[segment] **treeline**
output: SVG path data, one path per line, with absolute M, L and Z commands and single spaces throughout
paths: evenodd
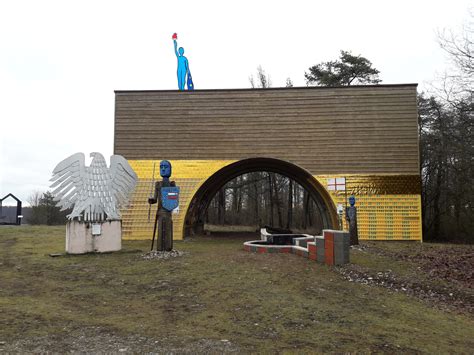
M 425 239 L 438 241 L 442 240 L 474 242 L 474 188 L 474 133 L 473 129 L 474 115 L 474 53 L 473 40 L 474 30 L 472 22 L 463 27 L 463 32 L 459 34 L 444 30 L 439 36 L 439 44 L 447 54 L 451 64 L 446 73 L 436 84 L 436 88 L 431 96 L 420 95 L 418 99 L 420 146 L 423 210 L 423 229 Z
M 418 100 L 420 144 L 420 159 L 421 165 L 423 222 L 424 238 L 430 240 L 474 241 L 474 208 L 473 204 L 474 192 L 474 142 L 473 119 L 474 105 L 471 97 L 465 96 L 451 102 L 433 96 L 429 97 L 420 94 Z
M 241 225 L 252 226 L 256 228 L 268 225 L 273 227 L 317 233 L 321 232 L 323 226 L 320 209 L 324 207 L 318 205 L 304 188 L 293 180 L 283 175 L 271 172 L 262 171 L 243 174 L 226 183 L 212 199 L 207 211 L 206 222 L 210 224 L 223 225 Z
M 56 203 L 51 192 L 48 191 L 44 193 L 35 192 L 29 197 L 28 201 L 31 207 L 31 214 L 25 222 L 29 224 L 38 225 L 61 225 L 66 224 L 67 220 L 66 215 L 70 213 L 70 210 L 60 211 L 60 207 L 56 207 Z

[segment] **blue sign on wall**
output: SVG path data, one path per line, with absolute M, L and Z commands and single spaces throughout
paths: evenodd
M 161 193 L 162 205 L 164 209 L 170 212 L 177 208 L 179 204 L 179 187 L 162 187 L 161 189 Z

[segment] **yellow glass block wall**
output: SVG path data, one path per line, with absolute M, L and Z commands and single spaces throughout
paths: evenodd
M 152 205 L 150 210 L 148 199 L 153 190 L 153 170 L 155 170 L 154 175 L 154 181 L 160 180 L 159 168 L 160 160 L 129 160 L 130 165 L 138 175 L 139 181 L 131 198 L 129 207 L 122 212 L 122 221 L 123 235 L 124 239 L 152 239 L 154 222 L 156 214 L 157 204 Z M 179 240 L 183 238 L 184 219 L 189 205 L 194 195 L 206 179 L 222 168 L 234 162 L 225 160 L 220 161 L 214 160 L 209 161 L 199 160 L 170 160 L 172 167 L 172 173 L 171 180 L 176 182 L 176 185 L 180 188 L 179 207 L 177 213 L 173 212 L 172 216 L 173 220 L 173 236 L 175 240 Z
M 328 191 L 336 206 L 340 202 L 344 207 L 347 196 L 354 195 L 357 201 L 359 239 L 365 240 L 422 240 L 421 223 L 421 198 L 419 190 L 419 177 L 408 175 L 316 175 L 315 178 L 327 189 L 327 178 L 346 177 L 346 191 Z M 160 179 L 159 170 L 159 160 L 129 160 L 130 164 L 139 177 L 139 181 L 130 201 L 129 207 L 123 211 L 123 231 L 124 239 L 151 239 L 157 205 L 152 205 L 149 212 L 148 198 L 153 189 L 152 184 L 153 167 L 155 164 L 155 181 Z M 178 240 L 183 238 L 184 221 L 187 210 L 192 198 L 202 184 L 218 170 L 236 161 L 230 160 L 172 160 L 172 178 L 180 188 L 180 205 L 178 213 L 173 213 L 174 233 L 174 239 Z M 342 226 L 347 229 L 345 219 Z
M 327 189 L 327 178 L 346 177 L 346 191 L 329 191 L 335 204 L 341 204 L 345 207 L 349 205 L 347 198 L 352 195 L 356 197 L 358 228 L 359 238 L 363 240 L 422 240 L 421 199 L 421 188 L 419 176 L 413 175 L 323 175 L 314 177 Z M 343 228 L 348 229 L 347 223 L 343 217 Z

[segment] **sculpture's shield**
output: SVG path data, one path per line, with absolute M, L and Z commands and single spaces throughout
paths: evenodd
M 179 187 L 162 187 L 161 190 L 161 199 L 162 205 L 164 209 L 170 212 L 177 208 L 179 204 Z

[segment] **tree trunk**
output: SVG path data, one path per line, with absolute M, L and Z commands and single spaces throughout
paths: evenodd
M 240 180 L 241 176 L 234 178 L 234 182 L 232 186 L 232 207 L 230 219 L 233 224 L 238 224 L 238 191 L 240 190 L 240 186 L 241 182 Z
M 288 187 L 288 207 L 287 222 L 286 229 L 291 229 L 293 222 L 293 180 L 289 178 L 288 177 L 289 182 Z
M 309 194 L 308 195 L 307 200 L 308 198 L 307 207 L 308 205 L 307 209 L 308 227 L 310 227 L 314 225 L 313 221 L 314 211 L 314 203 Z
M 436 181 L 434 196 L 433 201 L 433 235 L 434 239 L 440 239 L 440 225 L 441 221 L 440 204 L 442 184 L 442 165 L 440 160 L 437 168 Z
M 269 222 L 272 227 L 274 226 L 274 221 L 273 200 L 273 184 L 272 177 L 271 173 L 268 173 L 268 178 L 269 190 L 268 188 L 269 194 L 270 213 L 270 215 Z
M 282 228 L 283 226 L 282 216 L 281 205 L 281 201 L 278 190 L 278 182 L 274 173 L 272 173 L 273 177 L 274 197 L 274 201 L 271 202 L 274 203 L 275 203 L 277 208 L 278 222 L 278 227 Z
M 254 181 L 253 183 L 255 199 L 255 224 L 259 226 L 260 225 L 259 216 L 259 205 L 260 201 L 258 191 L 258 182 L 257 177 L 254 173 L 253 179 Z
M 304 188 L 303 193 L 303 204 L 302 217 L 302 221 L 303 229 L 306 229 L 308 225 L 307 224 L 308 218 L 307 220 L 309 200 L 309 195 L 308 193 Z
M 221 226 L 222 225 L 225 223 L 225 192 L 224 188 L 221 188 L 218 193 L 218 222 Z

